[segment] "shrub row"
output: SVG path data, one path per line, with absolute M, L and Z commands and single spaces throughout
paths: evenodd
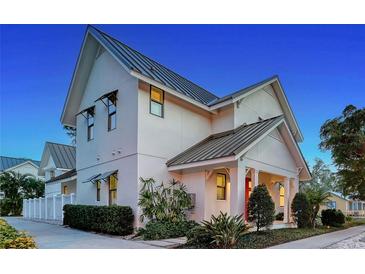
M 155 240 L 173 238 L 186 236 L 189 230 L 198 225 L 195 221 L 181 221 L 177 222 L 161 221 L 151 221 L 146 224 L 145 228 L 140 228 L 137 235 L 141 235 L 144 240 Z
M 0 249 L 31 249 L 36 248 L 35 242 L 34 242 L 32 238 L 26 235 L 25 233 L 19 232 L 8 224 L 5 220 L 1 219 L 0 220 Z
M 133 233 L 133 222 L 134 218 L 131 207 L 125 206 L 119 206 L 115 205 L 111 206 L 102 206 L 80 205 L 71 205 L 69 204 L 64 206 L 64 225 L 83 230 L 99 232 L 108 234 L 121 235 L 128 235 Z
M 321 215 L 321 220 L 323 225 L 328 226 L 338 227 L 342 226 L 345 222 L 345 217 L 343 213 L 339 210 L 333 209 L 328 209 L 326 210 L 322 210 Z

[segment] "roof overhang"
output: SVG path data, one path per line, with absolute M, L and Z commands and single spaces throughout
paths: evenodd
M 277 123 L 273 125 L 271 129 L 262 135 L 249 145 L 232 156 L 196 162 L 185 164 L 170 166 L 168 167 L 168 171 L 179 171 L 189 169 L 195 169 L 205 167 L 210 167 L 222 165 L 236 161 L 237 161 L 246 153 L 260 142 L 274 130 L 275 130 L 277 127 L 281 134 L 285 136 L 286 144 L 294 159 L 299 170 L 298 174 L 301 181 L 306 181 L 311 179 L 311 175 L 309 169 L 305 160 L 297 143 L 294 139 L 290 130 L 285 120 L 281 118 Z

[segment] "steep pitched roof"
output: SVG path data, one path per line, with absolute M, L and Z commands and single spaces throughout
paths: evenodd
M 235 129 L 215 134 L 212 135 L 173 158 L 166 162 L 168 167 L 215 159 L 220 158 L 237 155 L 260 137 L 271 129 L 281 121 L 283 120 L 283 116 L 279 116 L 248 125 L 244 124 Z
M 32 162 L 33 164 L 39 167 L 40 163 L 40 161 L 33 160 L 31 159 L 21 158 L 17 158 L 4 156 L 0 156 L 0 172 L 4 172 L 3 171 L 13 167 L 19 165 L 28 161 Z
M 76 147 L 68 145 L 49 142 L 46 142 L 46 146 L 44 150 L 49 149 L 50 154 L 57 168 L 68 169 L 72 169 L 76 167 Z
M 107 34 L 89 25 L 90 32 L 106 43 L 116 55 L 125 66 L 132 70 L 136 71 L 151 79 L 159 82 L 166 86 L 175 90 L 203 104 L 207 105 L 214 100 L 219 99 L 215 95 L 203 88 L 185 78 L 162 65 L 114 38 Z

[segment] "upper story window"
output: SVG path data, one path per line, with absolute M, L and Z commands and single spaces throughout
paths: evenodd
M 110 131 L 116 128 L 116 94 L 111 94 L 111 95 L 107 97 L 108 118 L 108 131 Z
M 226 175 L 224 174 L 217 174 L 216 178 L 217 196 L 217 200 L 226 200 Z
M 68 186 L 66 185 L 64 186 L 63 187 L 63 194 L 67 195 L 68 193 Z
M 90 109 L 90 110 L 87 111 L 87 137 L 88 141 L 94 139 L 94 111 Z
M 157 116 L 162 117 L 164 116 L 164 91 L 156 87 L 152 86 L 151 85 L 150 94 L 150 113 Z
M 55 177 L 55 170 L 50 170 L 50 177 L 51 179 Z

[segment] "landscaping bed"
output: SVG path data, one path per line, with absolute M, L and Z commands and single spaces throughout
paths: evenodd
M 314 229 L 310 228 L 287 228 L 270 230 L 255 232 L 249 232 L 241 236 L 237 244 L 237 248 L 242 249 L 259 249 L 281 244 L 288 242 L 302 239 L 318 235 L 336 231 L 341 230 L 355 226 L 361 225 L 365 225 L 365 219 L 357 219 L 350 222 L 345 223 L 342 227 L 324 227 L 322 226 Z M 187 244 L 181 247 L 184 248 L 213 248 L 209 245 L 205 244 L 197 246 Z
M 34 240 L 23 232 L 19 232 L 11 226 L 4 220 L 0 218 L 0 249 L 31 249 L 36 248 L 36 246 Z

